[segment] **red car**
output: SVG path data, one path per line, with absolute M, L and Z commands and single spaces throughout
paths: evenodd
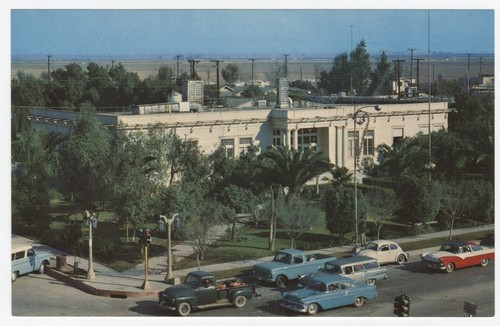
M 482 246 L 469 241 L 451 241 L 443 244 L 439 250 L 421 254 L 422 267 L 434 270 L 443 270 L 450 273 L 457 269 L 476 265 L 487 266 L 490 260 L 494 259 L 494 248 Z

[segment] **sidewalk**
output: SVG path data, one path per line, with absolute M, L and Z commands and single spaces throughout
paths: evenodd
M 145 270 L 143 263 L 132 269 L 122 273 L 113 270 L 94 262 L 94 269 L 96 276 L 93 280 L 87 280 L 83 274 L 73 278 L 66 273 L 56 271 L 54 267 L 48 269 L 47 274 L 52 277 L 91 294 L 110 297 L 124 298 L 129 297 L 156 297 L 158 292 L 170 286 L 164 282 L 167 269 L 166 253 L 162 256 L 149 258 L 148 288 L 143 289 Z M 272 260 L 272 256 L 254 259 L 202 266 L 202 270 L 212 272 L 233 269 L 247 269 L 258 263 Z M 55 255 L 66 255 L 67 264 L 73 268 L 76 258 L 78 261 L 78 267 L 83 270 L 88 270 L 88 261 L 82 258 L 69 255 L 57 250 L 43 246 L 43 251 L 48 251 Z M 400 244 L 421 240 L 448 236 L 450 231 L 443 231 L 402 238 L 392 240 Z M 182 244 L 172 247 L 172 254 L 178 260 L 191 255 L 193 251 L 189 245 Z M 352 246 L 343 246 L 313 251 L 325 254 L 333 255 L 352 251 Z M 479 231 L 494 230 L 494 225 L 483 226 L 454 230 L 453 235 Z M 183 277 L 198 267 L 173 271 L 174 277 Z M 410 256 L 414 257 L 425 251 L 438 248 L 428 248 L 420 250 L 410 251 Z

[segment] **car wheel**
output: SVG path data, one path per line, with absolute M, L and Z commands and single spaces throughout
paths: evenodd
M 446 265 L 446 269 L 445 269 L 447 273 L 450 273 L 454 271 L 455 269 L 455 265 L 453 263 L 449 263 Z
M 38 270 L 37 269 L 37 273 L 42 274 L 44 274 L 45 270 L 45 264 L 46 263 L 42 262 Z
M 17 280 L 18 276 L 19 276 L 17 270 L 16 272 L 12 272 L 11 277 L 11 281 L 14 282 Z
M 278 288 L 282 288 L 285 287 L 288 280 L 286 276 L 282 275 L 279 275 L 276 279 L 276 285 Z
M 177 311 L 180 316 L 186 316 L 190 314 L 191 310 L 191 305 L 187 302 L 181 302 L 177 307 Z
M 406 258 L 405 255 L 401 254 L 397 257 L 397 263 L 400 265 L 404 264 L 406 262 Z
M 368 284 L 366 285 L 375 285 L 376 281 L 375 279 L 368 279 L 366 283 Z
M 362 306 L 364 302 L 364 298 L 360 297 L 357 297 L 354 302 L 354 306 L 356 307 L 360 307 Z
M 240 295 L 236 297 L 234 301 L 234 304 L 236 308 L 241 308 L 245 306 L 247 300 L 245 296 L 241 295 Z
M 318 304 L 314 303 L 311 303 L 307 308 L 307 314 L 309 315 L 313 315 L 318 313 L 319 309 L 319 308 Z
M 481 266 L 484 267 L 488 265 L 489 261 L 489 260 L 485 258 L 481 260 L 480 263 Z

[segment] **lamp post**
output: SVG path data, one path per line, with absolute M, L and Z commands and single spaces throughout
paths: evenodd
M 92 240 L 93 228 L 97 228 L 97 218 L 95 212 L 91 214 L 87 209 L 84 213 L 85 217 L 83 221 L 84 225 L 88 225 L 89 227 L 89 259 L 87 275 L 87 279 L 91 280 L 95 278 L 95 273 L 93 267 L 93 259 Z
M 165 223 L 166 225 L 167 223 L 168 242 L 167 259 L 167 263 L 168 267 L 167 274 L 165 278 L 165 283 L 168 283 L 173 279 L 172 264 L 171 239 L 171 226 L 174 221 L 179 221 L 179 218 L 177 213 L 175 213 L 169 218 L 163 215 L 158 216 L 161 218 L 158 221 L 158 225 L 161 231 L 163 231 Z
M 355 144 L 354 151 L 354 190 L 355 222 L 355 250 L 359 249 L 358 248 L 358 211 L 357 196 L 358 198 L 357 189 L 357 175 L 359 155 L 359 151 L 361 147 L 363 140 L 361 140 L 361 146 L 358 139 L 357 130 L 357 125 L 361 125 L 369 120 L 369 114 L 362 109 L 371 107 L 380 112 L 381 108 L 379 105 L 370 105 L 368 106 L 363 106 L 356 109 L 354 106 L 354 113 L 352 117 L 354 124 L 354 140 L 353 144 Z

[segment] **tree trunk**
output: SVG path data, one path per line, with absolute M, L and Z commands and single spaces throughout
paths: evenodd
M 126 229 L 126 242 L 129 242 L 129 220 L 127 216 L 125 225 Z
M 269 226 L 269 244 L 268 249 L 274 251 L 274 217 L 274 192 L 272 186 L 270 187 L 271 191 L 271 216 Z
M 232 225 L 231 236 L 231 241 L 234 241 L 235 231 L 237 219 L 237 214 L 235 214 Z
M 454 224 L 455 217 L 452 217 L 450 229 L 449 236 L 449 240 L 452 240 L 452 232 Z

